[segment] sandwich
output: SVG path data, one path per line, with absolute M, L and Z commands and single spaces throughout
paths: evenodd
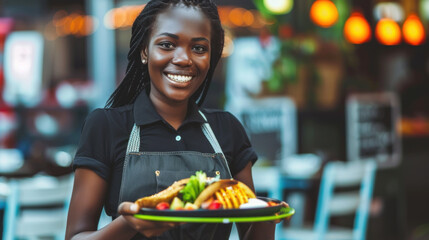
M 207 177 L 205 172 L 197 171 L 195 175 L 193 175 L 189 178 L 179 180 L 175 182 L 166 189 L 153 195 L 141 198 L 134 202 L 141 208 L 155 208 L 161 210 L 169 209 L 174 210 L 183 210 L 206 209 L 214 210 L 217 209 L 230 209 L 243 208 L 250 204 L 253 206 L 257 201 L 257 207 L 274 205 L 272 203 L 268 203 L 264 201 L 257 199 L 253 191 L 246 185 L 238 180 L 230 179 L 223 179 Z

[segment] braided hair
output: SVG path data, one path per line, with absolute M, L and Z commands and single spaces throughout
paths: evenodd
M 147 65 L 141 63 L 141 50 L 145 48 L 148 44 L 152 29 L 157 16 L 170 6 L 181 3 L 187 6 L 194 6 L 200 8 L 202 11 L 211 22 L 211 51 L 210 66 L 206 78 L 197 91 L 192 95 L 190 100 L 195 102 L 201 107 L 206 95 L 217 64 L 221 56 L 224 44 L 224 32 L 221 24 L 216 5 L 210 0 L 151 0 L 144 8 L 135 20 L 132 27 L 132 35 L 130 41 L 130 49 L 127 56 L 128 62 L 125 76 L 122 81 L 107 101 L 106 107 L 117 107 L 133 103 L 136 98 L 143 89 L 149 92 L 150 84 L 150 78 Z

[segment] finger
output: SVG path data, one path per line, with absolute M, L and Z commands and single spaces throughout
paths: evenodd
M 168 227 L 169 227 L 173 228 L 177 226 L 179 224 L 172 222 L 168 223 L 166 223 Z
M 291 219 L 290 215 L 289 217 L 278 219 L 272 220 L 272 222 L 276 224 L 280 223 L 284 220 L 286 222 L 287 222 Z
M 284 207 L 289 207 L 289 205 L 285 202 L 283 201 L 279 204 L 282 205 Z
M 168 226 L 173 227 L 173 228 L 177 226 L 179 226 L 185 224 L 184 222 L 168 222 L 168 224 L 167 222 Z
M 122 215 L 127 215 L 134 214 L 138 213 L 139 209 L 138 205 L 130 202 L 124 202 L 120 204 L 118 208 L 118 213 Z
M 282 222 L 283 219 L 276 219 L 272 221 L 272 223 L 277 224 L 281 222 Z M 276 215 L 278 215 L 277 213 Z

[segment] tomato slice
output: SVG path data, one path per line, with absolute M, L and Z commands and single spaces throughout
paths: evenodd
M 170 208 L 170 206 L 168 202 L 161 202 L 157 204 L 156 207 L 157 210 L 166 210 Z
M 223 207 L 219 200 L 213 200 L 208 207 L 209 210 L 215 210 L 219 209 Z

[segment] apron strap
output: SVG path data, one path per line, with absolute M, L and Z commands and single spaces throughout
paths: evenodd
M 215 152 L 216 153 L 220 153 L 225 162 L 227 168 L 230 176 L 232 179 L 232 176 L 228 163 L 224 154 L 217 140 L 213 131 L 204 114 L 199 110 L 200 115 L 203 117 L 206 122 L 207 123 L 202 124 L 202 130 L 204 134 L 212 146 Z
M 135 124 L 134 124 L 128 143 L 126 152 L 127 156 L 130 152 L 139 152 L 140 144 L 140 127 Z
M 223 152 L 212 130 L 204 114 L 200 111 L 199 112 L 202 117 L 203 117 L 206 122 L 207 123 L 202 124 L 202 130 L 204 134 L 212 146 L 215 152 L 215 153 L 219 153 L 223 154 Z

